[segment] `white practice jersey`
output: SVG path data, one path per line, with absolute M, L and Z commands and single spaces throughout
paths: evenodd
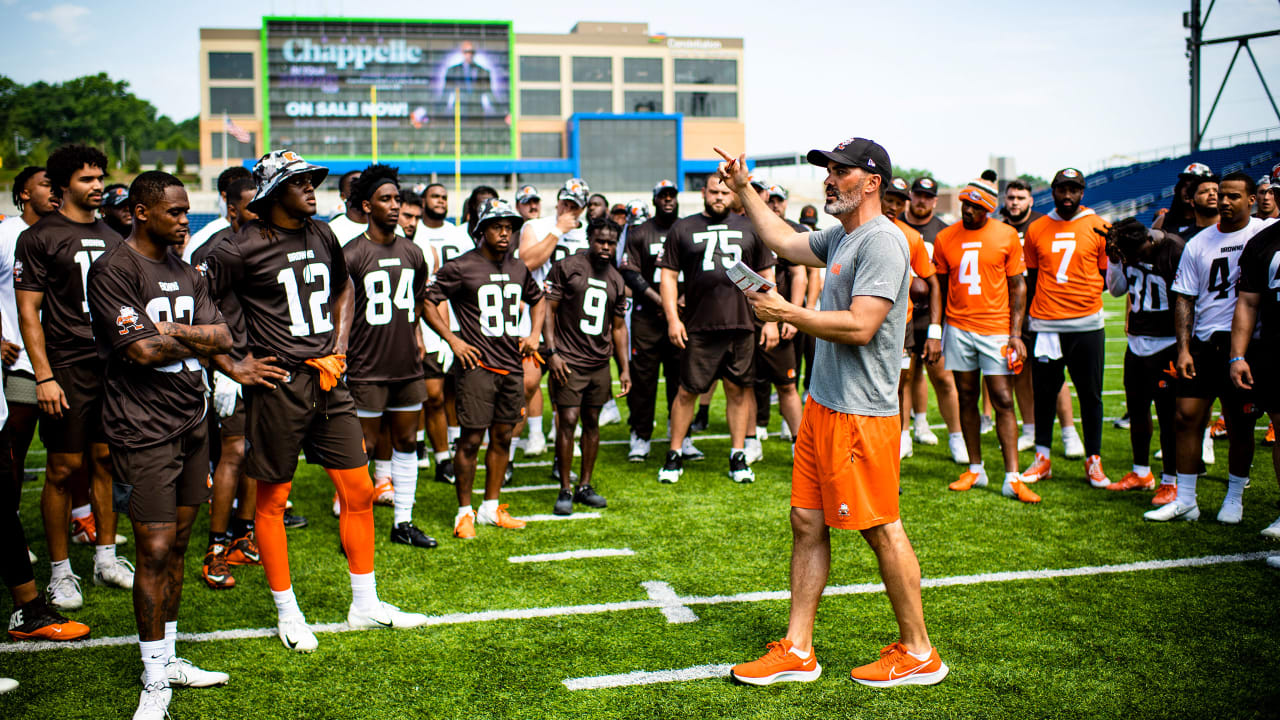
M 434 249 L 440 265 L 432 265 L 430 270 L 432 280 L 440 266 L 475 248 L 475 244 L 466 233 L 465 228 L 444 221 L 440 228 L 431 228 L 420 222 L 415 234 L 414 241 L 428 258 L 428 263 L 433 263 L 431 250 Z M 424 343 L 427 354 L 440 353 L 441 363 L 447 370 L 452 360 L 452 349 L 424 322 L 419 322 L 423 332 Z M 449 317 L 450 327 L 455 332 L 459 330 L 456 317 L 450 309 Z
M 224 216 L 220 216 L 204 226 L 189 238 L 183 249 L 182 256 L 183 261 L 189 264 L 193 253 L 205 244 L 216 233 L 231 226 L 229 222 Z
M 1239 257 L 1247 241 L 1276 220 L 1251 218 L 1248 225 L 1236 232 L 1222 233 L 1216 225 L 1205 228 L 1188 240 L 1184 249 L 1171 291 L 1193 297 L 1195 314 L 1193 333 L 1198 340 L 1207 341 L 1213 333 L 1230 332 L 1237 296 L 1236 284 L 1240 274 Z
M 5 341 L 24 346 L 20 331 L 16 303 L 13 274 L 17 238 L 28 226 L 21 216 L 15 216 L 0 222 L 0 333 Z M 26 352 L 23 348 L 18 358 L 7 370 L 34 372 Z

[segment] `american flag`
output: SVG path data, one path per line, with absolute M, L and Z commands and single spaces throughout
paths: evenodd
M 251 137 L 250 133 L 238 125 L 228 117 L 224 117 L 225 131 L 241 143 L 247 144 L 251 141 Z

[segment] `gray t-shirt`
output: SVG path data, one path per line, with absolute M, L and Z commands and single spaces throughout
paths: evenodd
M 867 416 L 891 416 L 900 413 L 897 392 L 909 295 L 909 252 L 906 237 L 887 216 L 879 215 L 848 234 L 839 225 L 809 234 L 810 248 L 818 258 L 826 263 L 827 271 L 821 298 L 822 310 L 847 310 L 854 296 L 864 295 L 882 297 L 895 303 L 869 344 L 859 346 L 817 340 L 813 375 L 807 390 L 814 401 L 837 412 Z

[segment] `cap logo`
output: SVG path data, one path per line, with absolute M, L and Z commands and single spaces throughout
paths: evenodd
M 1062 173 L 1064 177 L 1072 178 L 1079 177 L 1079 173 L 1074 169 L 1068 168 L 1063 171 Z
M 301 161 L 301 157 L 292 151 L 285 151 L 281 156 L 286 162 L 290 162 Z
M 920 181 L 921 187 L 926 188 L 931 188 L 934 186 L 934 182 L 929 178 L 925 178 Z

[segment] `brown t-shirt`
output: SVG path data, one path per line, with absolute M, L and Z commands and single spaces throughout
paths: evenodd
M 624 267 L 637 271 L 652 286 L 655 291 L 660 293 L 661 270 L 658 266 L 658 261 L 662 257 L 666 237 L 672 225 L 661 226 L 657 218 L 653 218 L 640 225 L 628 228 L 623 261 Z M 633 311 L 650 316 L 658 316 L 662 309 L 660 303 L 654 303 L 642 295 L 634 298 Z
M 240 360 L 244 358 L 247 352 L 247 341 L 244 316 L 237 297 L 233 293 L 220 298 L 213 298 L 233 338 L 233 346 L 230 354 L 233 359 Z M 210 283 L 210 294 L 212 298 L 212 281 L 209 277 L 208 256 L 220 245 L 235 234 L 229 226 L 215 233 L 204 243 L 191 254 L 191 265 Z
M 276 356 L 284 367 L 298 367 L 307 359 L 323 357 L 332 353 L 335 341 L 331 299 L 349 280 L 345 259 L 337 240 L 327 224 L 309 219 L 300 230 L 288 230 L 251 221 L 214 249 L 206 260 L 214 297 L 219 299 L 235 295 L 244 314 L 248 349 L 257 357 Z
M 416 307 L 425 297 L 430 274 L 422 250 L 410 240 L 397 235 L 388 245 L 377 244 L 363 234 L 351 240 L 342 250 L 354 285 L 354 312 L 348 352 L 348 380 L 365 382 L 393 382 L 423 377 L 422 363 L 418 361 L 416 335 L 418 331 Z
M 88 275 L 88 293 L 98 354 L 106 363 L 102 422 L 107 439 L 112 445 L 132 449 L 143 448 L 167 442 L 196 426 L 204 417 L 206 406 L 203 366 L 193 357 L 158 366 L 142 366 L 127 358 L 127 345 L 160 334 L 154 323 L 165 322 L 192 325 L 222 324 L 222 318 L 209 296 L 206 281 L 189 265 L 167 251 L 162 261 L 154 261 L 121 242 L 94 264 Z
M 105 253 L 123 243 L 120 236 L 100 219 L 87 223 L 73 222 L 58 211 L 46 216 L 21 233 L 17 241 L 13 276 L 15 289 L 45 293 L 41 309 L 41 324 L 44 331 L 47 356 L 51 367 L 64 367 L 97 357 L 85 285 L 85 280 L 92 264 Z
M 482 363 L 488 368 L 506 372 L 521 372 L 519 321 L 521 300 L 531 306 L 540 301 L 543 294 L 526 266 L 510 252 L 497 264 L 485 258 L 478 248 L 466 253 L 443 265 L 428 288 L 428 299 L 434 303 L 449 301 L 460 328 L 458 334 L 460 338 L 480 351 Z
M 757 272 L 775 266 L 776 257 L 755 234 L 748 220 L 731 212 L 723 219 L 713 219 L 702 213 L 682 218 L 673 225 L 667 235 L 662 256 L 657 263 L 658 267 L 677 270 L 683 273 L 685 304 L 683 321 L 688 331 L 750 330 L 754 328 L 753 314 L 744 295 L 727 276 L 726 271 L 740 260 Z
M 613 318 L 625 317 L 626 307 L 625 284 L 619 271 L 610 263 L 599 270 L 592 264 L 585 250 L 556 263 L 548 277 L 546 295 L 548 300 L 558 303 L 555 320 L 555 348 L 570 367 L 583 370 L 593 370 L 607 364 L 614 352 L 612 334 Z

